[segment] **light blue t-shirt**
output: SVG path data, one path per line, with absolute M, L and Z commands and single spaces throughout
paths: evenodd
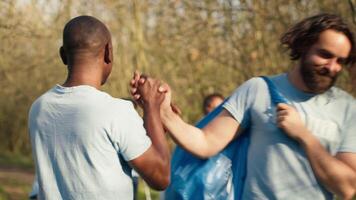
M 305 153 L 301 146 L 295 141 L 282 132 L 276 125 L 276 108 L 272 105 L 267 86 L 264 80 L 260 78 L 252 78 L 238 88 L 224 105 L 224 108 L 228 110 L 237 121 L 243 125 L 246 120 L 250 121 L 251 142 L 248 151 L 247 175 L 242 198 L 251 200 L 258 199 L 266 199 L 270 200 L 277 199 L 300 200 L 313 199 L 317 200 L 328 199 L 332 199 L 333 195 L 324 188 L 317 180 L 309 163 Z M 286 74 L 271 77 L 272 82 L 276 85 L 277 89 L 297 110 L 309 130 L 316 136 L 331 155 L 334 155 L 338 152 L 351 152 L 356 153 L 356 103 L 353 97 L 349 95 L 345 92 L 335 87 L 324 93 L 317 95 L 305 93 L 297 89 L 290 83 Z
M 134 108 L 131 102 L 115 98 L 90 86 L 64 87 L 57 85 L 36 100 L 32 105 L 29 116 L 29 130 L 39 184 L 39 199 L 49 199 L 57 200 L 62 199 L 69 200 L 73 199 L 78 200 L 104 199 L 108 200 L 127 199 L 133 199 L 133 190 L 131 176 L 131 169 L 126 162 L 143 154 L 150 147 L 151 142 L 143 126 L 143 121 Z

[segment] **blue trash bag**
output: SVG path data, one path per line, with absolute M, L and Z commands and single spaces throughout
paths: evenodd
M 229 143 L 222 151 L 208 159 L 200 159 L 181 148 L 177 146 L 173 154 L 171 164 L 171 183 L 165 193 L 165 200 L 241 200 L 244 182 L 246 176 L 247 156 L 250 137 L 249 134 L 249 120 L 247 119 L 246 123 L 240 123 L 245 125 L 243 131 L 238 138 Z M 287 101 L 284 97 L 280 95 L 276 88 L 269 78 L 261 76 L 265 81 L 268 87 L 271 98 L 273 104 L 283 103 L 287 103 Z M 223 105 L 227 100 L 226 100 L 200 121 L 199 121 L 195 127 L 202 128 L 215 118 L 224 109 Z

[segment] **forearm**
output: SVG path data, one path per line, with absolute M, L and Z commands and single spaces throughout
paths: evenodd
M 318 180 L 329 190 L 340 197 L 344 199 L 350 199 L 354 196 L 356 188 L 356 175 L 354 171 L 348 166 L 341 161 L 334 157 L 329 154 L 326 150 L 321 144 L 318 139 L 307 130 L 302 130 L 306 133 L 301 138 L 297 139 L 305 151 L 314 173 Z
M 188 124 L 181 119 L 178 115 L 172 112 L 165 112 L 161 114 L 162 121 L 165 127 L 169 132 L 173 140 L 180 146 L 184 149 L 201 158 L 206 158 L 210 156 L 211 149 L 208 141 L 204 132 L 200 129 Z
M 160 117 L 159 108 L 158 109 L 147 106 L 147 108 L 144 108 L 144 125 L 147 131 L 148 136 L 151 138 L 152 142 L 153 145 L 162 158 L 169 160 L 169 150 L 167 141 L 165 137 L 165 134 L 162 122 Z
M 159 108 L 150 107 L 149 105 L 144 108 L 144 125 L 147 131 L 147 133 L 151 140 L 153 149 L 156 153 L 154 154 L 158 155 L 154 158 L 156 160 L 156 164 L 152 170 L 152 174 L 151 175 L 154 179 L 158 179 L 167 177 L 169 181 L 170 169 L 170 153 L 167 141 L 165 135 L 163 125 L 161 121 L 159 112 Z

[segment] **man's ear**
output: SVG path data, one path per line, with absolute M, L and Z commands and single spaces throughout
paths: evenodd
M 106 64 L 108 64 L 112 63 L 112 58 L 113 60 L 112 53 L 112 47 L 110 43 L 108 43 L 105 45 L 104 60 Z
M 64 46 L 60 47 L 59 51 L 60 55 L 61 58 L 64 65 L 67 65 L 67 58 L 64 48 L 62 47 Z

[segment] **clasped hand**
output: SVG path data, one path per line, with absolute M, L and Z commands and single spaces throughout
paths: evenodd
M 277 106 L 277 119 L 276 117 L 277 122 L 277 126 L 283 130 L 289 137 L 295 140 L 299 140 L 300 139 L 308 132 L 299 114 L 295 108 L 287 104 L 281 103 L 280 102 Z
M 131 90 L 131 94 L 136 102 L 143 108 L 147 106 L 160 106 L 161 110 L 166 111 L 172 111 L 177 114 L 180 114 L 181 112 L 179 108 L 171 103 L 171 90 L 168 84 L 162 82 L 156 79 L 151 78 L 141 74 L 136 71 L 133 77 L 130 82 Z

